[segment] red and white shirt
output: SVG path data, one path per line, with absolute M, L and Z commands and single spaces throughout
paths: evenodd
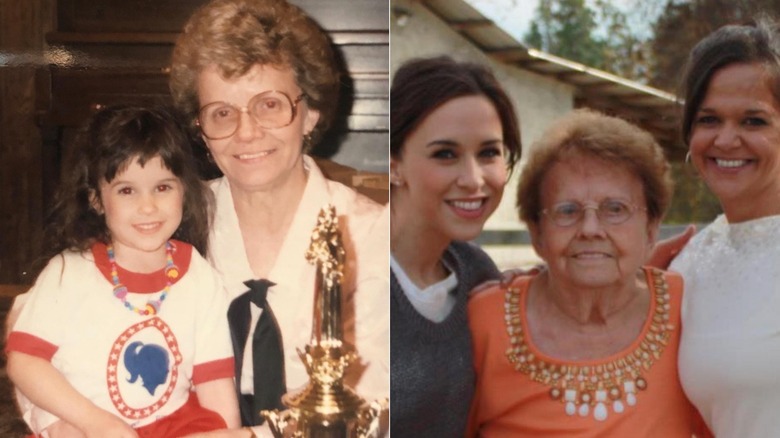
M 110 265 L 105 245 L 98 243 L 87 253 L 66 252 L 52 259 L 27 295 L 27 301 L 8 339 L 6 350 L 25 353 L 49 360 L 78 391 L 98 406 L 122 418 L 133 427 L 144 426 L 172 413 L 184 405 L 194 385 L 235 375 L 226 316 L 228 300 L 221 283 L 208 264 L 188 243 L 174 241 L 173 260 L 180 272 L 156 315 L 142 316 L 128 309 L 114 296 Z M 146 274 L 129 272 L 118 266 L 119 279 L 128 289 L 127 301 L 142 309 L 149 299 L 158 299 L 168 281 L 163 271 Z M 54 416 L 37 408 L 25 411 L 25 419 L 35 432 L 40 432 L 58 419 Z

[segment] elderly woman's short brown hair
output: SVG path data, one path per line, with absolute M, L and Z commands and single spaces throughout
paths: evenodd
M 236 78 L 246 74 L 255 64 L 292 68 L 297 84 L 307 96 L 307 102 L 310 107 L 320 112 L 319 122 L 312 133 L 312 144 L 316 142 L 332 121 L 334 111 L 337 106 L 339 74 L 329 39 L 322 29 L 298 7 L 281 0 L 213 0 L 195 11 L 186 25 L 174 48 L 171 68 L 170 87 L 174 103 L 193 121 L 197 115 L 199 107 L 197 91 L 197 79 L 200 72 L 209 65 L 217 65 L 223 76 L 227 78 Z
M 643 187 L 649 219 L 661 221 L 670 203 L 673 189 L 669 163 L 666 159 L 662 149 L 650 134 L 627 121 L 588 110 L 576 110 L 554 123 L 532 147 L 529 159 L 521 174 L 518 187 L 516 204 L 521 219 L 527 223 L 539 223 L 542 208 L 541 201 L 541 186 L 547 173 L 555 163 L 585 157 L 599 159 L 627 170 L 640 179 Z

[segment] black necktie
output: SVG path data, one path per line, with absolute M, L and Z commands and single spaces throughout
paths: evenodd
M 284 369 L 284 357 L 281 333 L 279 327 L 272 311 L 266 300 L 268 288 L 275 284 L 265 279 L 250 280 L 243 283 L 249 288 L 249 300 L 263 310 L 255 328 L 252 343 L 254 379 L 254 398 L 253 417 L 260 422 L 263 421 L 258 418 L 260 410 L 285 409 L 280 399 L 286 392 Z

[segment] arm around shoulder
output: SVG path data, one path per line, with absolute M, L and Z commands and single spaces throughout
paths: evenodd
M 682 250 L 696 232 L 696 227 L 693 225 L 688 225 L 685 230 L 681 233 L 666 239 L 657 242 L 652 251 L 648 259 L 646 264 L 652 266 L 662 269 L 668 269 L 673 260 Z

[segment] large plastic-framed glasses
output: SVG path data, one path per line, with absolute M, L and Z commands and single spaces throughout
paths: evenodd
M 252 97 L 246 106 L 242 108 L 226 102 L 212 102 L 200 108 L 196 122 L 205 137 L 216 140 L 232 136 L 238 129 L 242 113 L 247 112 L 258 126 L 267 129 L 277 129 L 290 125 L 295 118 L 299 102 L 306 97 L 305 93 L 300 94 L 295 100 L 291 100 L 287 94 L 280 91 L 272 90 L 263 92 Z
M 567 227 L 572 226 L 578 223 L 583 219 L 586 210 L 590 209 L 594 210 L 599 220 L 603 223 L 614 225 L 618 225 L 623 223 L 630 219 L 636 211 L 646 211 L 646 208 L 637 206 L 621 200 L 607 199 L 596 205 L 590 204 L 586 205 L 573 201 L 567 201 L 558 203 L 547 209 L 542 210 L 542 214 L 548 217 L 557 225 L 561 227 Z

